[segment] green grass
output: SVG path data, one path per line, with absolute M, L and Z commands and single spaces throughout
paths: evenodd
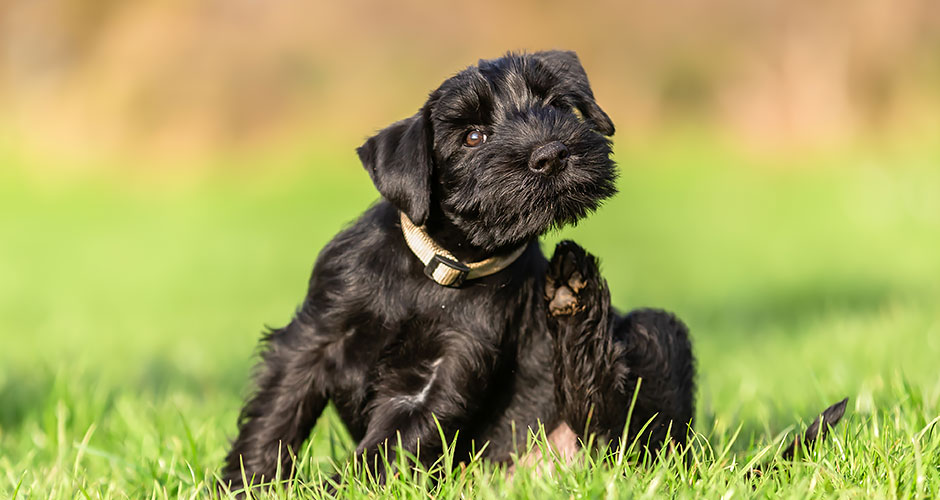
M 936 154 L 854 155 L 754 164 L 733 155 L 696 146 L 686 153 L 674 144 L 656 148 L 660 153 L 621 151 L 621 194 L 580 226 L 546 237 L 545 247 L 570 236 L 600 257 L 617 305 L 624 309 L 648 304 L 679 312 L 693 331 L 699 371 L 697 434 L 686 452 L 641 465 L 634 456 L 591 456 L 550 476 L 525 469 L 510 482 L 504 471 L 476 460 L 447 473 L 440 483 L 409 469 L 382 488 L 345 467 L 350 440 L 329 409 L 301 454 L 301 476 L 311 478 L 346 469 L 346 497 L 447 498 L 803 497 L 934 498 L 940 495 L 940 362 L 940 171 Z M 246 174 L 152 187 L 139 180 L 36 180 L 24 175 L 0 175 L 0 498 L 204 498 L 234 432 L 237 410 L 247 390 L 253 351 L 262 326 L 285 324 L 303 294 L 312 262 L 322 245 L 376 197 L 351 153 L 312 173 Z M 825 446 L 761 479 L 744 476 L 750 462 L 773 459 L 783 443 L 825 406 L 849 395 L 848 415 Z M 315 497 L 314 482 L 286 485 L 271 493 L 272 498 Z

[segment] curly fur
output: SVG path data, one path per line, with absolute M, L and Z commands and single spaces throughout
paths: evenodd
M 578 431 L 591 407 L 604 418 L 595 419 L 591 429 L 610 437 L 621 431 L 635 378 L 642 376 L 641 414 L 680 420 L 674 428 L 684 428 L 691 419 L 692 363 L 685 327 L 671 316 L 646 310 L 621 318 L 609 310 L 609 297 L 591 259 L 579 259 L 590 286 L 584 289 L 581 313 L 565 320 L 553 316 L 544 295 L 548 265 L 536 238 L 552 228 L 579 221 L 615 192 L 616 168 L 609 155 L 613 124 L 594 99 L 587 78 L 574 52 L 549 51 L 481 61 L 442 83 L 415 115 L 383 129 L 357 150 L 382 199 L 324 247 L 316 260 L 305 299 L 290 324 L 263 338 L 256 390 L 240 413 L 238 433 L 222 471 L 224 481 L 234 488 L 241 486 L 242 468 L 251 481 L 271 480 L 279 468 L 286 477 L 293 469 L 291 454 L 297 452 L 329 400 L 358 444 L 355 453 L 368 456 L 399 434 L 403 448 L 433 462 L 442 450 L 436 420 L 449 441 L 459 432 L 457 457 L 463 458 L 486 442 L 485 457 L 505 462 L 524 442 L 529 429 L 568 421 Z M 502 271 L 452 288 L 442 287 L 425 277 L 422 263 L 406 248 L 399 221 L 400 210 L 460 259 L 474 261 L 525 244 L 524 254 Z M 543 145 L 560 141 L 569 153 L 549 172 L 532 170 L 530 161 Z M 488 140 L 472 149 L 462 144 L 470 129 L 483 130 Z M 371 461 L 379 478 L 388 473 L 381 464 Z M 552 269 L 549 280 L 567 279 Z
M 622 317 L 612 309 L 606 282 L 599 274 L 597 260 L 573 242 L 563 241 L 557 246 L 549 268 L 546 291 L 551 317 L 550 325 L 556 336 L 554 367 L 556 400 L 563 420 L 582 438 L 591 433 L 603 441 L 620 438 L 629 417 L 626 439 L 629 444 L 635 438 L 650 451 L 656 451 L 669 435 L 677 444 L 683 444 L 694 416 L 694 362 L 687 327 L 673 315 L 660 310 L 638 309 Z

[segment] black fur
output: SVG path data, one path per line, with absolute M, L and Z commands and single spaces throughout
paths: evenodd
M 549 302 L 550 326 L 555 335 L 555 392 L 562 419 L 579 435 L 593 434 L 603 441 L 620 438 L 629 415 L 628 440 L 643 432 L 640 444 L 654 452 L 668 437 L 683 445 L 694 415 L 694 366 L 690 340 L 685 325 L 670 313 L 642 308 L 620 317 L 610 306 L 609 292 L 605 281 L 599 274 L 596 259 L 573 242 L 563 241 L 556 247 L 545 286 L 545 298 Z
M 643 441 L 657 447 L 671 418 L 673 438 L 681 442 L 692 415 L 692 357 L 685 327 L 670 314 L 643 310 L 621 317 L 609 309 L 609 295 L 592 259 L 571 243 L 560 247 L 551 267 L 541 252 L 536 238 L 552 228 L 578 221 L 615 193 L 616 168 L 609 156 L 613 124 L 595 101 L 586 76 L 575 53 L 551 51 L 481 61 L 443 82 L 416 114 L 383 130 L 357 150 L 383 200 L 365 212 L 356 223 L 336 236 L 317 257 L 305 300 L 291 323 L 263 338 L 257 390 L 241 412 L 238 435 L 224 465 L 223 479 L 237 489 L 242 483 L 242 467 L 253 482 L 272 479 L 279 465 L 285 477 L 293 470 L 290 452 L 296 453 L 330 400 L 358 443 L 357 454 L 369 454 L 400 433 L 402 446 L 413 453 L 421 443 L 420 459 L 434 461 L 442 448 L 435 417 L 450 440 L 459 429 L 458 459 L 488 441 L 485 456 L 494 461 L 509 461 L 511 452 L 524 447 L 527 430 L 542 423 L 549 427 L 565 422 L 581 433 L 592 410 L 591 430 L 611 439 L 622 432 L 637 376 L 643 378 L 633 422 L 657 417 Z M 401 210 L 461 260 L 474 261 L 526 245 L 525 253 L 506 269 L 455 288 L 442 287 L 424 276 L 422 264 L 405 245 L 399 221 Z M 576 267 L 587 285 L 571 292 L 577 303 L 570 316 L 549 307 L 556 291 L 564 289 Z M 463 145 L 468 131 L 475 129 L 486 134 L 486 142 L 474 148 Z M 551 145 L 551 168 L 531 159 L 537 149 Z

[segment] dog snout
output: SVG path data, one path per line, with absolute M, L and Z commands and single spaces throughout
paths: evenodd
M 553 141 L 538 147 L 530 156 L 528 165 L 529 169 L 535 172 L 550 175 L 557 173 L 565 168 L 569 155 L 569 151 L 565 144 L 559 141 Z

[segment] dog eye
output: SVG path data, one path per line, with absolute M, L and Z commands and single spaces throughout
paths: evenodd
M 474 129 L 468 132 L 465 137 L 464 144 L 469 147 L 476 147 L 482 145 L 486 140 L 486 135 L 482 131 Z
M 575 106 L 571 105 L 567 99 L 559 98 L 551 101 L 550 106 L 560 110 L 570 112 L 574 114 L 581 123 L 585 122 L 585 119 L 581 111 Z

